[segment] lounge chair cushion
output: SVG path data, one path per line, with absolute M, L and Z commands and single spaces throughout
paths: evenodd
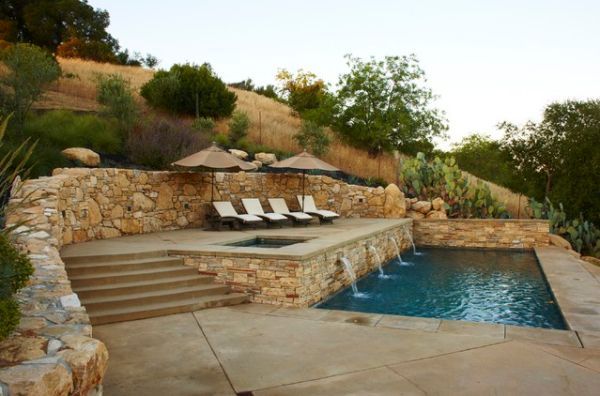
M 260 222 L 263 220 L 259 217 L 254 215 L 246 214 L 238 214 L 235 210 L 231 202 L 227 201 L 214 201 L 213 205 L 220 217 L 224 218 L 225 217 L 231 217 L 236 218 L 246 223 L 249 222 Z
M 304 212 L 313 213 L 321 217 L 330 218 L 336 218 L 340 215 L 330 210 L 321 210 L 316 207 L 313 197 L 309 195 L 304 197 L 304 205 L 302 202 L 302 196 L 298 194 L 297 198 L 300 205 Z
M 248 214 L 255 215 L 266 219 L 269 221 L 282 221 L 288 219 L 281 214 L 275 213 L 265 213 L 259 200 L 255 198 L 250 198 L 248 199 L 242 199 L 242 203 L 245 209 Z
M 306 213 L 302 212 L 290 212 L 288 206 L 283 198 L 269 198 L 268 200 L 271 207 L 275 213 L 282 214 L 292 217 L 297 220 L 312 220 L 312 216 Z

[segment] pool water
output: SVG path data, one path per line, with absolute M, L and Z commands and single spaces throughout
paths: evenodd
M 270 248 L 279 248 L 299 243 L 305 242 L 305 239 L 274 238 L 255 237 L 248 239 L 244 240 L 225 244 L 225 246 L 249 247 Z
M 403 265 L 395 258 L 384 267 L 385 276 L 381 277 L 377 270 L 357 281 L 358 294 L 354 294 L 349 286 L 316 306 L 320 308 L 458 320 L 464 320 L 556 329 L 566 329 L 564 321 L 535 256 L 534 252 L 474 249 L 421 248 L 417 254 L 407 253 L 402 255 Z

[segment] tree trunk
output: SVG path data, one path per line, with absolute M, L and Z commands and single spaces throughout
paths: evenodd
M 545 196 L 548 198 L 551 191 L 552 183 L 552 174 L 548 171 L 545 172 L 547 177 L 545 192 Z

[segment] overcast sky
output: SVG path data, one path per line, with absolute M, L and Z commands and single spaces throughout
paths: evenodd
M 416 54 L 428 78 L 428 84 L 439 98 L 435 105 L 446 112 L 450 127 L 450 141 L 440 145 L 445 148 L 474 131 L 500 137 L 495 125 L 504 120 L 520 123 L 530 120 L 539 121 L 544 106 L 556 100 L 600 98 L 600 1 L 585 0 L 543 1 L 524 0 L 434 1 L 330 1 L 280 1 L 108 0 L 89 0 L 92 6 L 109 10 L 111 18 L 110 31 L 126 49 L 155 54 L 161 61 L 160 67 L 167 68 L 172 64 L 189 61 L 195 63 L 209 62 L 221 78 L 230 83 L 250 77 L 260 85 L 272 83 L 279 67 L 293 71 L 302 68 L 312 71 L 328 82 L 334 83 L 345 68 L 343 55 L 349 53 L 359 57 Z

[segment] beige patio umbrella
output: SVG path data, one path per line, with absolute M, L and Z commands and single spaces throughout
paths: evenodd
M 304 150 L 302 153 L 297 154 L 297 155 L 271 165 L 269 166 L 276 168 L 286 168 L 300 170 L 302 171 L 302 194 L 301 211 L 304 211 L 305 180 L 306 171 L 310 170 L 339 171 L 339 169 L 323 161 Z
M 245 170 L 252 170 L 257 169 L 255 165 L 240 159 L 226 152 L 220 148 L 213 142 L 212 146 L 172 163 L 171 165 L 191 168 L 200 167 L 211 169 L 212 174 L 211 179 L 211 203 L 214 199 L 214 192 L 215 170 L 220 169 L 225 169 L 232 170 L 236 169 Z

